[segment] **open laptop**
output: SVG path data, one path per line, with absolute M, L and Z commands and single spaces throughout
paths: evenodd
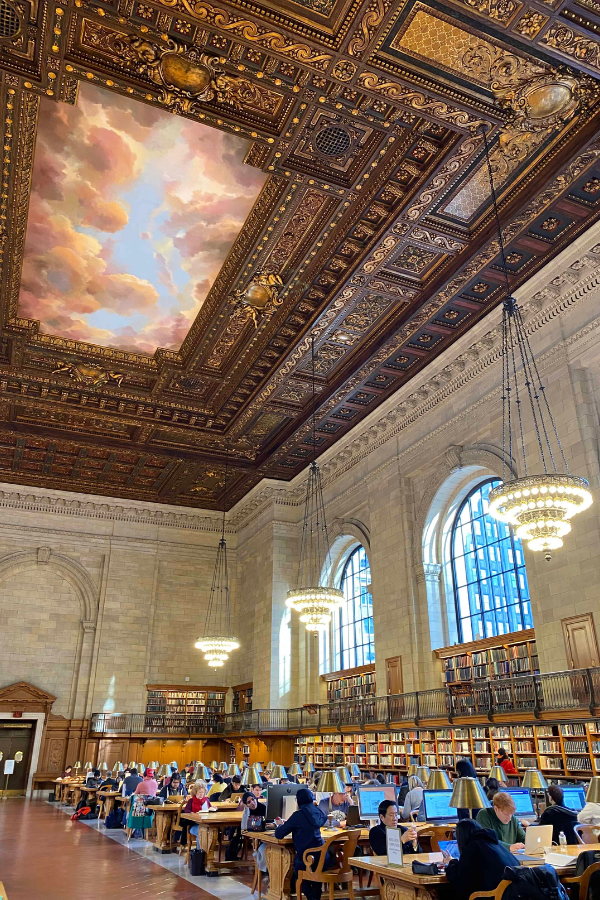
M 530 826 L 526 829 L 525 846 L 524 853 L 528 856 L 539 856 L 544 854 L 544 847 L 552 847 L 553 825 L 545 825 L 543 826 Z
M 458 844 L 456 840 L 448 840 L 446 841 L 438 841 L 440 851 L 448 853 L 453 859 L 460 859 L 460 853 L 458 848 Z
M 585 804 L 585 792 L 583 786 L 571 785 L 565 785 L 563 788 L 563 806 L 578 812 L 582 809 Z
M 441 789 L 431 790 L 425 789 L 423 794 L 424 804 L 425 818 L 427 822 L 436 823 L 450 823 L 458 821 L 457 808 L 449 806 L 452 795 L 452 789 Z
M 518 819 L 524 818 L 527 819 L 535 819 L 536 815 L 534 809 L 530 790 L 526 788 L 510 788 L 502 786 L 499 790 L 510 795 L 515 803 L 516 808 L 515 815 Z

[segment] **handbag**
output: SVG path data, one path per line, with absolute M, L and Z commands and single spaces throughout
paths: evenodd
M 265 830 L 265 820 L 263 816 L 253 815 L 248 816 L 246 831 L 261 832 Z
M 204 850 L 200 849 L 190 850 L 190 860 L 189 864 L 190 868 L 190 875 L 194 877 L 198 876 L 202 876 L 206 874 L 206 870 L 205 866 L 206 860 L 206 854 Z

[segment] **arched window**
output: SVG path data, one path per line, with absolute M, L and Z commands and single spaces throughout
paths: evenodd
M 291 657 L 292 653 L 291 630 L 291 609 L 287 609 L 285 612 L 281 621 L 279 640 L 279 696 L 282 697 L 291 690 Z
M 454 593 L 460 641 L 471 641 L 533 627 L 530 599 L 522 545 L 509 526 L 497 521 L 487 514 L 489 492 L 501 482 L 497 478 L 479 484 L 469 493 L 458 510 L 452 527 L 451 542 L 451 556 Z
M 372 596 L 369 591 L 371 579 L 370 568 L 366 553 L 362 546 L 358 546 L 350 555 L 343 570 L 340 587 L 344 593 L 344 602 L 338 612 L 334 615 L 333 628 L 333 658 L 335 671 L 364 665 L 375 661 Z

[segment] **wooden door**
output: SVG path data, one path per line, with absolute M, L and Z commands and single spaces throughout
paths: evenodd
M 9 794 L 25 794 L 33 745 L 33 737 L 36 725 L 35 721 L 29 721 L 23 720 L 17 723 L 11 720 L 0 723 L 0 749 L 3 754 L 4 761 L 14 759 L 15 753 L 20 751 L 24 754 L 21 762 L 15 762 L 14 771 L 9 777 L 7 782 L 3 773 L 4 762 L 0 763 L 0 789 L 4 790 L 5 784 L 7 784 Z
M 395 695 L 403 693 L 401 659 L 400 655 L 396 657 L 385 659 L 386 665 L 386 689 L 388 695 Z
M 592 613 L 563 619 L 562 623 L 567 655 L 567 661 L 570 668 L 577 669 L 599 666 L 599 655 L 595 628 Z

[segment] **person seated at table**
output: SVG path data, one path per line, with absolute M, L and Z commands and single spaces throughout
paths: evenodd
M 260 785 L 256 784 L 251 786 L 250 791 L 259 803 L 265 800 L 264 788 Z
M 198 813 L 209 810 L 211 804 L 207 794 L 207 786 L 205 780 L 199 780 L 189 786 L 189 796 L 182 813 Z M 187 845 L 187 832 L 190 825 L 189 821 L 181 818 L 180 823 L 182 828 L 180 840 L 183 845 Z M 198 826 L 196 823 L 189 828 L 191 834 L 196 836 L 198 849 L 200 849 L 198 838 Z
M 137 787 L 143 780 L 142 776 L 140 776 L 135 768 L 133 768 L 128 770 L 123 781 L 121 790 L 124 797 L 131 796 Z
M 497 764 L 502 767 L 506 775 L 517 776 L 518 772 L 515 768 L 513 763 L 504 747 L 499 747 L 498 753 Z
M 497 779 L 490 777 L 486 781 L 484 787 L 485 792 L 488 800 L 492 801 L 494 796 L 499 790 L 499 783 Z
M 241 831 L 260 831 L 264 830 L 264 820 L 266 817 L 266 805 L 257 799 L 253 793 L 248 791 L 243 795 L 242 802 L 243 813 L 241 824 Z M 259 842 L 252 854 L 260 871 L 263 873 L 267 872 L 265 849 L 264 842 Z
M 494 796 L 492 802 L 492 808 L 481 809 L 477 815 L 476 821 L 482 828 L 493 830 L 504 847 L 513 852 L 524 849 L 525 831 L 519 822 L 515 817 L 516 805 L 510 794 L 499 790 Z
M 100 789 L 108 789 L 117 790 L 119 786 L 118 778 L 110 773 L 105 779 L 101 781 Z
M 574 830 L 574 825 L 577 824 L 577 812 L 564 806 L 564 793 L 562 788 L 558 785 L 551 785 L 547 790 L 549 802 L 540 818 L 540 825 L 552 825 L 553 829 L 553 834 L 552 839 L 557 845 L 559 842 L 560 833 L 564 832 L 568 844 L 578 844 L 579 842 Z
M 443 855 L 447 877 L 453 890 L 453 900 L 467 900 L 473 892 L 495 890 L 503 879 L 505 867 L 519 867 L 519 862 L 499 840 L 495 832 L 481 827 L 478 823 L 470 819 L 463 819 L 456 824 L 456 838 L 460 855 L 458 860 L 452 858 L 445 851 Z
M 418 842 L 417 830 L 411 825 L 407 827 L 398 826 L 399 811 L 396 803 L 390 800 L 384 800 L 378 805 L 379 824 L 369 830 L 369 843 L 374 855 L 379 856 L 387 856 L 386 828 L 400 828 L 403 853 L 418 853 L 423 852 Z
M 148 796 L 155 797 L 158 791 L 158 784 L 154 777 L 154 770 L 150 768 L 146 770 L 144 777 L 134 790 L 134 795 L 142 794 Z
M 408 780 L 409 784 L 409 791 L 406 796 L 402 812 L 402 820 L 407 821 L 413 819 L 413 814 L 417 814 L 416 817 L 418 821 L 425 821 L 425 816 L 423 799 L 424 785 L 421 779 L 416 776 L 410 776 Z
M 166 800 L 172 796 L 187 796 L 187 791 L 185 786 L 182 781 L 180 773 L 175 771 L 171 777 L 168 784 L 164 784 L 160 791 L 158 792 L 158 796 Z
M 228 790 L 228 785 L 224 781 L 222 776 L 218 772 L 214 772 L 212 780 L 212 784 L 209 791 L 209 796 L 212 797 L 216 800 L 223 800 L 222 796 L 224 791 Z
M 73 770 L 72 766 L 67 766 L 60 777 L 63 781 L 65 778 L 69 778 L 73 777 Z
M 229 787 L 228 795 L 223 797 L 223 799 L 228 799 L 231 797 L 234 799 L 241 799 L 244 793 L 246 793 L 246 789 L 241 783 L 241 776 L 236 775 L 231 779 L 231 783 Z
M 318 808 L 328 816 L 332 815 L 335 820 L 343 827 L 345 826 L 346 815 L 348 809 L 352 804 L 351 800 L 347 797 L 345 793 L 335 792 L 330 795 L 323 797 L 318 804 Z
M 100 787 L 102 781 L 100 769 L 95 769 L 87 774 L 85 785 L 87 787 Z
M 277 826 L 274 833 L 275 838 L 280 840 L 291 834 L 295 851 L 294 866 L 295 873 L 306 868 L 303 859 L 304 852 L 309 849 L 321 847 L 324 843 L 320 829 L 327 823 L 327 817 L 314 803 L 313 794 L 306 788 L 301 788 L 296 794 L 298 809 L 284 822 L 279 816 L 275 820 Z M 321 893 L 321 884 L 303 880 L 302 887 L 307 900 L 319 900 Z M 316 855 L 314 866 L 318 865 L 318 855 Z
M 600 803 L 590 802 L 586 801 L 584 806 L 577 815 L 578 822 L 582 824 L 594 826 L 600 826 Z
M 458 778 L 462 778 L 467 777 L 477 779 L 477 774 L 470 760 L 463 758 L 457 761 L 455 766 Z M 477 809 L 471 810 L 464 808 L 457 808 L 457 816 L 459 820 L 465 818 L 476 818 L 478 811 Z

